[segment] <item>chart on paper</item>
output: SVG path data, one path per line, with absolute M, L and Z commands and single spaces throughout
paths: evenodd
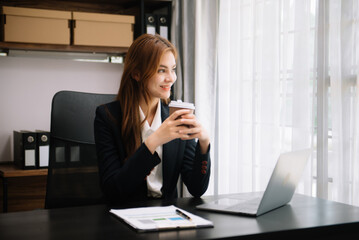
M 114 214 L 136 229 L 145 231 L 166 229 L 185 228 L 191 228 L 198 227 L 213 226 L 213 223 L 207 220 L 171 205 L 172 206 L 160 207 L 148 207 L 140 208 L 122 209 L 118 210 L 112 209 L 109 211 Z M 183 214 L 179 214 L 176 210 L 181 212 Z

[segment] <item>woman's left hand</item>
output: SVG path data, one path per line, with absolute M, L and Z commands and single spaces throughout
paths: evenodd
M 202 126 L 197 119 L 195 115 L 190 113 L 191 114 L 185 114 L 181 115 L 181 121 L 183 124 L 188 126 L 188 128 L 179 131 L 182 133 L 186 134 L 185 137 L 181 138 L 183 140 L 188 140 L 198 138 L 202 154 L 205 154 L 208 150 L 210 140 L 207 132 Z

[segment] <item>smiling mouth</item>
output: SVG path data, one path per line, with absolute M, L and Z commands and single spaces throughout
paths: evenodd
M 161 86 L 161 88 L 167 91 L 169 91 L 171 88 L 171 86 Z

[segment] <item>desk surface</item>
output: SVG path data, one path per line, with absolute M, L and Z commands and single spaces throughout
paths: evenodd
M 45 239 L 131 239 L 241 239 L 281 239 L 295 236 L 316 239 L 336 239 L 340 236 L 350 237 L 359 235 L 359 208 L 352 206 L 296 194 L 290 204 L 256 218 L 224 214 L 195 210 L 195 206 L 206 201 L 213 200 L 215 197 L 206 197 L 201 199 L 185 198 L 169 202 L 158 200 L 150 201 L 145 204 L 135 204 L 139 206 L 152 206 L 174 204 L 179 207 L 201 216 L 214 222 L 214 228 L 166 231 L 162 232 L 138 233 L 109 213 L 104 205 L 46 210 L 38 210 L 23 212 L 0 214 L 0 239 L 34 239 L 38 240 Z

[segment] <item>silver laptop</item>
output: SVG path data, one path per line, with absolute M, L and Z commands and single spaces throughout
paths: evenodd
M 260 193 L 247 193 L 239 194 L 232 198 L 224 197 L 212 202 L 206 203 L 196 206 L 197 209 L 238 214 L 242 214 L 252 216 L 258 216 L 287 204 L 291 200 L 305 167 L 310 155 L 310 149 L 304 149 L 306 150 L 295 151 L 281 154 L 277 162 L 267 186 L 264 192 Z

